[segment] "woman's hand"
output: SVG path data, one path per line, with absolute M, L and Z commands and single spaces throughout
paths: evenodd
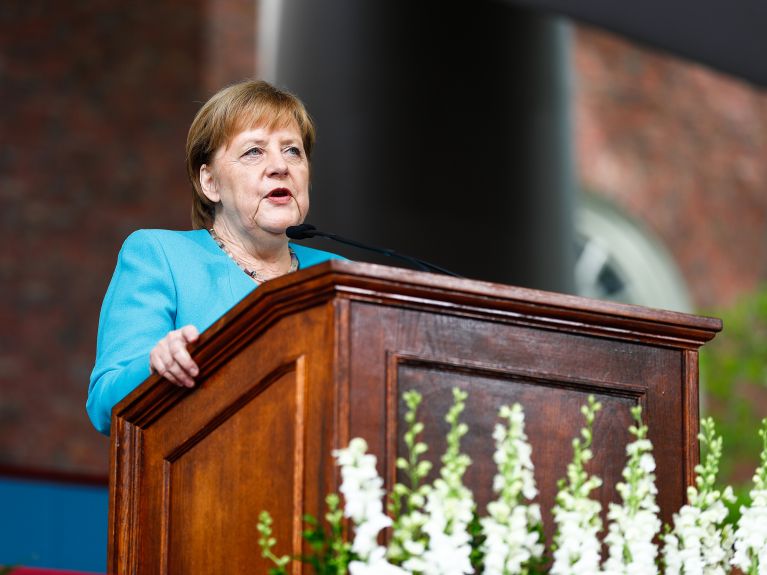
M 196 326 L 189 324 L 177 330 L 171 331 L 157 343 L 150 353 L 150 369 L 175 385 L 189 387 L 194 387 L 194 378 L 199 374 L 199 369 L 187 350 L 187 344 L 195 341 L 200 337 Z

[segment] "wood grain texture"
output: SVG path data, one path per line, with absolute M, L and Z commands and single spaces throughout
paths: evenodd
M 465 418 L 473 432 L 463 442 L 474 463 L 466 476 L 482 507 L 492 497 L 492 431 L 499 405 L 519 401 L 525 408 L 543 506 L 549 506 L 571 453 L 571 440 L 582 424 L 579 408 L 592 393 L 605 405 L 596 422 L 594 471 L 606 481 L 597 496 L 604 504 L 611 500 L 623 465 L 630 406 L 641 403 L 658 460 L 659 500 L 664 521 L 681 502 L 697 455 L 697 350 L 722 327 L 718 320 L 365 264 L 332 261 L 264 284 L 204 333 L 191 351 L 202 371 L 197 387 L 189 392 L 152 376 L 114 409 L 110 485 L 109 572 L 117 573 L 239 572 L 247 565 L 256 572 L 266 572 L 257 546 L 256 519 L 262 508 L 273 512 L 279 553 L 300 553 L 301 515 L 322 513 L 324 496 L 338 487 L 339 475 L 332 463 L 331 451 L 355 436 L 364 436 L 379 459 L 379 470 L 390 485 L 396 478 L 395 458 L 404 449 L 399 438 L 404 410 L 401 392 L 417 388 L 424 396 L 423 412 L 430 457 L 436 461 L 444 448 L 445 416 L 454 386 L 470 391 Z M 295 564 L 294 575 L 305 572 Z
M 697 351 L 685 350 L 683 357 L 684 383 L 684 394 L 686 395 L 685 410 L 682 415 L 683 435 L 683 443 L 687 448 L 685 455 L 684 465 L 685 485 L 694 485 L 695 477 L 695 467 L 699 462 L 699 441 L 698 437 L 700 417 L 698 377 L 699 367 L 699 360 Z

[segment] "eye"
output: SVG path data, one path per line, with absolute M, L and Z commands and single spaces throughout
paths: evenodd
M 248 149 L 243 155 L 243 157 L 258 157 L 262 155 L 263 155 L 263 150 L 259 147 L 255 147 Z
M 297 146 L 290 146 L 286 148 L 285 148 L 284 152 L 289 155 L 292 156 L 297 157 L 301 157 L 302 155 L 302 150 Z

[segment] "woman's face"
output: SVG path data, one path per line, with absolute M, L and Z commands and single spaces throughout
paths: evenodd
M 230 231 L 241 235 L 243 239 L 256 239 L 263 233 L 283 235 L 286 228 L 303 222 L 309 209 L 309 167 L 298 126 L 292 124 L 286 127 L 272 129 L 261 127 L 247 129 L 237 134 L 226 144 L 216 151 L 210 164 L 203 165 L 200 170 L 200 180 L 203 192 L 216 206 L 215 219 Z

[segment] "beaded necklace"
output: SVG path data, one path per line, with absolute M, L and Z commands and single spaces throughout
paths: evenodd
M 257 271 L 248 269 L 233 255 L 224 242 L 218 235 L 213 228 L 209 228 L 209 232 L 212 238 L 217 244 L 240 269 L 259 284 L 263 283 L 269 279 L 260 275 Z M 299 266 L 299 261 L 293 249 L 289 246 L 291 261 L 289 273 L 295 272 Z

